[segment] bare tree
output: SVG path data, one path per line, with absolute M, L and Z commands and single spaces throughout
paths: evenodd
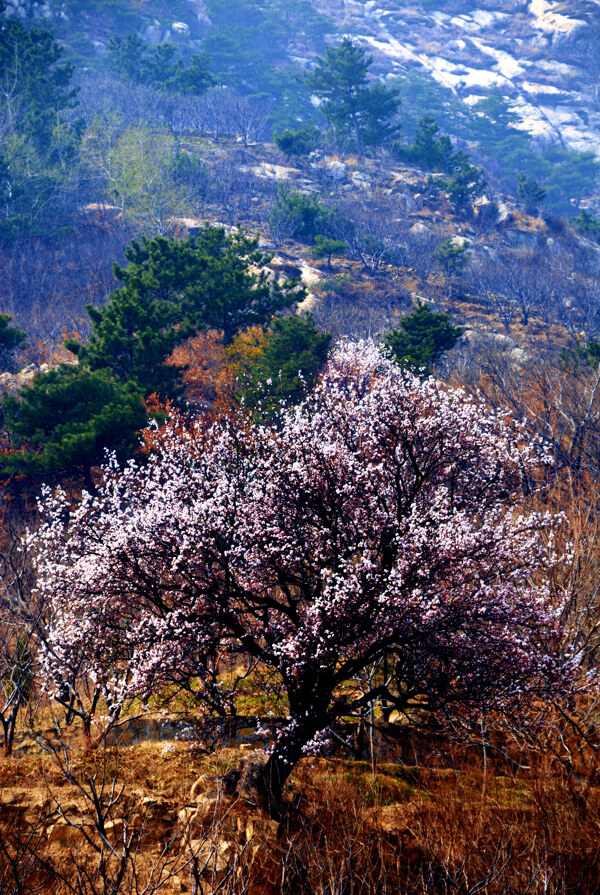
M 343 239 L 347 244 L 349 257 L 362 263 L 364 269 L 373 275 L 379 272 L 391 258 L 402 238 L 402 232 L 399 222 L 385 213 L 390 210 L 367 201 L 354 201 L 340 204 L 339 212 L 335 217 L 332 227 L 336 237 Z
M 30 562 L 29 551 L 22 541 L 22 526 L 18 526 L 6 511 L 3 515 L 2 550 L 0 554 L 0 722 L 3 737 L 2 752 L 6 758 L 12 755 L 18 718 L 23 709 L 30 704 L 30 713 L 34 715 L 34 683 L 37 639 L 42 631 L 45 619 L 44 605 L 32 595 L 33 573 Z

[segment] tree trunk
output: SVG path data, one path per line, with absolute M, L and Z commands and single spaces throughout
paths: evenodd
M 1 751 L 2 757 L 7 758 L 12 757 L 17 715 L 20 704 L 20 699 L 16 707 L 12 711 L 8 719 L 2 719 L 2 723 L 4 736 Z
M 93 746 L 91 734 L 91 718 L 87 717 L 82 717 L 82 728 L 84 749 L 84 753 L 89 756 L 93 753 Z
M 286 730 L 279 736 L 272 753 L 264 765 L 257 774 L 254 780 L 254 787 L 258 804 L 263 809 L 274 819 L 280 819 L 282 814 L 284 787 L 292 771 L 303 755 L 304 748 L 313 738 L 320 731 L 327 727 L 328 720 L 326 716 L 322 717 L 317 721 L 314 716 L 307 721 L 297 722 L 292 721 Z

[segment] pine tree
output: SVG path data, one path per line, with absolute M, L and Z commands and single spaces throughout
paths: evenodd
M 6 103 L 16 102 L 9 110 L 9 119 L 20 134 L 30 140 L 38 153 L 43 154 L 49 150 L 58 115 L 74 105 L 78 90 L 70 85 L 74 68 L 70 63 L 63 62 L 63 49 L 54 41 L 52 32 L 45 29 L 36 28 L 26 29 L 18 19 L 12 18 L 5 21 L 0 20 L 0 87 Z M 0 17 L 4 10 L 0 8 Z
M 456 163 L 452 173 L 452 178 L 438 182 L 448 192 L 451 201 L 458 213 L 466 211 L 474 200 L 483 194 L 486 186 L 483 176 L 483 171 L 470 163 L 466 154 L 458 151 L 454 157 Z
M 73 366 L 65 366 L 50 371 L 37 378 L 32 385 L 22 390 L 19 398 L 6 399 L 7 427 L 10 433 L 14 452 L 3 455 L 0 467 L 3 473 L 23 473 L 36 474 L 70 470 L 83 471 L 89 480 L 89 467 L 103 461 L 106 448 L 110 448 L 123 457 L 131 455 L 138 438 L 136 432 L 146 424 L 148 418 L 139 389 L 133 382 L 122 384 L 115 380 L 108 371 L 81 370 Z
M 257 241 L 240 233 L 228 235 L 220 228 L 208 227 L 196 237 L 181 241 L 159 237 L 132 243 L 125 252 L 129 263 L 126 267 L 115 266 L 115 273 L 122 285 L 103 309 L 88 307 L 93 333 L 87 345 L 68 341 L 66 345 L 78 355 L 79 365 L 55 369 L 39 377 L 16 398 L 6 401 L 7 427 L 16 451 L 3 456 L 0 468 L 5 473 L 17 472 L 42 473 L 72 470 L 84 471 L 90 484 L 89 467 L 102 459 L 105 449 L 114 449 L 123 457 L 131 454 L 138 440 L 137 431 L 147 423 L 149 415 L 143 401 L 154 393 L 167 398 L 177 398 L 181 391 L 181 369 L 166 362 L 174 347 L 200 328 L 221 329 L 225 343 L 230 344 L 236 332 L 249 326 L 269 322 L 274 313 L 304 296 L 303 290 L 272 284 L 262 269 L 269 258 L 259 250 Z
M 200 328 L 222 330 L 224 345 L 229 345 L 237 331 L 268 322 L 275 313 L 303 297 L 304 293 L 294 288 L 294 284 L 283 286 L 270 282 L 264 269 L 268 256 L 258 249 L 258 240 L 238 233 L 228 235 L 221 228 L 207 227 L 196 236 L 181 240 L 157 237 L 132 243 L 125 252 L 129 263 L 126 267 L 115 266 L 114 272 L 123 285 L 103 309 L 87 308 L 92 324 L 92 335 L 87 345 L 69 342 L 68 347 L 92 370 L 108 369 L 118 379 L 135 381 L 145 394 L 156 392 L 176 398 L 180 385 L 180 369 L 164 362 L 175 346 Z
M 448 172 L 452 170 L 454 155 L 454 147 L 449 137 L 444 135 L 438 137 L 439 127 L 437 120 L 431 116 L 424 116 L 419 122 L 413 143 L 407 147 L 397 147 L 397 153 L 400 158 L 419 165 L 428 170 Z
M 315 70 L 306 77 L 308 86 L 321 101 L 320 108 L 329 124 L 337 134 L 352 136 L 360 152 L 364 145 L 379 145 L 395 137 L 399 129 L 394 120 L 397 114 L 400 103 L 398 91 L 388 89 L 379 83 L 368 87 L 367 75 L 373 59 L 367 56 L 365 50 L 347 37 L 338 46 L 328 49 L 324 58 L 319 58 Z
M 20 348 L 24 347 L 26 340 L 26 333 L 17 326 L 10 326 L 11 316 L 7 314 L 0 314 L 0 366 L 3 370 L 9 368 L 12 362 L 14 353 Z
M 403 367 L 430 373 L 432 367 L 446 350 L 451 349 L 462 335 L 462 329 L 453 325 L 448 314 L 432 312 L 427 305 L 420 303 L 412 312 L 401 320 L 399 328 L 388 333 L 384 340 L 385 345 L 389 348 L 394 359 Z
M 262 340 L 258 354 L 240 375 L 242 385 L 239 395 L 247 406 L 254 407 L 260 406 L 262 413 L 268 417 L 272 416 L 280 410 L 282 401 L 286 404 L 298 402 L 312 390 L 320 370 L 326 362 L 332 334 L 321 332 L 315 324 L 312 316 L 300 317 L 292 315 L 286 317 L 276 318 Z
M 327 257 L 328 262 L 328 266 L 331 270 L 332 266 L 331 260 L 332 255 L 344 255 L 347 250 L 347 244 L 345 241 L 319 235 L 315 239 L 315 244 L 312 251 L 313 257 L 318 260 Z
M 546 198 L 547 190 L 540 185 L 536 178 L 527 176 L 523 171 L 519 173 L 517 191 L 519 197 L 524 204 L 528 214 L 536 214 Z
M 206 91 L 215 82 L 209 70 L 207 57 L 203 54 L 193 54 L 186 64 L 179 54 L 175 45 L 167 42 L 162 43 L 153 48 L 137 35 L 130 34 L 111 38 L 109 45 L 109 64 L 114 71 L 125 78 L 158 90 L 199 95 Z

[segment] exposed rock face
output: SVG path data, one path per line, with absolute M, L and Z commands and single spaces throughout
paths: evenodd
M 376 68 L 383 77 L 410 71 L 426 73 L 470 104 L 495 85 L 510 97 L 520 118 L 520 127 L 533 135 L 566 148 L 600 153 L 600 4 L 595 0 L 479 0 L 431 0 L 426 5 L 403 0 L 311 0 L 314 6 L 331 17 L 339 27 L 347 26 L 374 55 Z M 139 31 L 151 45 L 166 40 L 197 39 L 210 22 L 204 0 L 188 0 L 189 16 L 184 8 L 168 27 L 160 23 L 151 3 L 141 12 Z M 6 15 L 32 21 L 46 21 L 56 28 L 59 38 L 61 27 L 79 27 L 68 0 L 6 0 Z M 93 41 L 102 36 L 98 49 L 103 52 L 105 35 L 89 34 Z
M 199 23 L 206 24 L 210 22 L 208 15 L 206 7 L 204 0 L 188 0 L 193 12 L 195 15 Z
M 431 233 L 431 229 L 426 225 L 421 222 L 416 222 L 410 229 L 411 234 L 420 238 L 424 238 L 428 237 Z
M 56 365 L 46 364 L 39 365 L 31 364 L 14 374 L 8 372 L 0 373 L 0 393 L 16 394 L 22 388 L 32 384 L 35 377 L 51 370 Z
M 61 10 L 56 7 L 61 7 L 60 3 L 53 4 L 49 2 L 34 2 L 34 0 L 5 0 L 6 10 L 7 17 L 17 17 L 23 19 L 33 18 L 36 19 L 51 19 L 56 13 L 60 14 Z
M 568 149 L 595 151 L 600 157 L 600 99 L 597 85 L 600 68 L 600 4 L 594 0 L 485 0 L 475 4 L 466 0 L 435 0 L 424 5 L 402 0 L 312 0 L 315 6 L 352 30 L 373 55 L 381 76 L 401 74 L 410 71 L 425 73 L 470 104 L 495 85 L 512 100 L 523 130 Z
M 78 37 L 87 36 L 99 55 L 106 53 L 108 38 L 111 33 L 119 30 L 120 12 L 107 4 L 105 10 L 102 3 L 90 3 L 84 8 L 67 0 L 6 0 L 6 18 L 18 18 L 27 23 L 49 25 L 54 31 L 56 37 L 69 43 L 69 35 L 76 31 Z M 210 24 L 203 0 L 189 0 L 189 15 L 184 8 L 177 11 L 182 18 L 166 24 L 153 16 L 163 13 L 166 4 L 142 4 L 129 0 L 123 0 L 123 11 L 135 12 L 139 14 L 138 34 L 152 46 L 165 41 L 173 42 L 193 40 L 197 42 L 200 32 L 199 25 L 203 28 Z

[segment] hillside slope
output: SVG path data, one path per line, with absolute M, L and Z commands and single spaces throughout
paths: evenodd
M 434 0 L 417 4 L 403 0 L 367 0 L 312 0 L 316 7 L 353 33 L 373 51 L 381 75 L 396 75 L 411 71 L 425 73 L 469 104 L 473 104 L 495 86 L 510 99 L 520 119 L 518 126 L 534 136 L 567 149 L 600 153 L 600 96 L 597 85 L 600 66 L 600 3 L 596 0 L 571 0 L 567 3 L 544 0 Z

